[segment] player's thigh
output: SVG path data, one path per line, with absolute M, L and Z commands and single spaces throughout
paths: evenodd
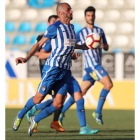
M 72 75 L 68 84 L 68 92 L 71 96 L 72 95 L 76 92 L 81 92 L 81 89 L 79 84 L 77 80 L 76 80 Z
M 33 101 L 35 104 L 39 104 L 45 97 L 46 96 L 37 91 L 34 97 L 33 96 Z
M 109 75 L 104 76 L 102 79 L 101 78 L 99 82 L 102 83 L 102 84 L 110 89 L 113 85 L 111 78 L 110 79 Z
M 53 87 L 54 92 L 57 93 L 64 95 L 68 94 L 67 93 L 68 87 L 69 82 L 71 78 L 71 71 L 67 71 L 61 80 L 56 81 L 56 82 Z
M 85 95 L 88 90 L 95 82 L 95 80 L 88 74 L 90 73 L 86 73 L 83 78 L 82 84 L 81 85 L 82 95 Z
M 75 92 L 72 96 L 74 98 L 75 102 L 83 98 L 82 95 L 81 91 L 77 91 L 79 92 Z
M 82 97 L 81 89 L 79 84 L 77 80 L 76 80 L 72 75 L 69 83 L 68 86 L 68 92 L 74 99 L 76 101 L 80 100 Z
M 53 102 L 53 106 L 56 108 L 60 108 L 62 106 L 64 98 L 65 98 L 65 95 L 64 95 L 57 93 L 55 97 Z

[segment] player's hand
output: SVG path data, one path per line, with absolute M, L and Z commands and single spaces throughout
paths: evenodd
M 26 63 L 27 61 L 25 58 L 19 57 L 15 59 L 16 63 L 17 66 L 19 63 Z
M 71 59 L 75 60 L 81 55 L 79 53 L 73 53 Z
M 103 49 L 104 48 L 104 44 L 103 44 L 99 47 Z

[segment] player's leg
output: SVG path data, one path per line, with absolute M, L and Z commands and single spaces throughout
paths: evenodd
M 13 130 L 16 131 L 19 127 L 22 119 L 27 112 L 28 111 L 36 104 L 39 104 L 45 97 L 47 92 L 48 93 L 51 89 L 52 87 L 54 82 L 50 79 L 48 79 L 52 77 L 49 75 L 51 75 L 50 71 L 51 69 L 50 67 L 46 67 L 46 73 L 45 71 L 43 77 L 42 75 L 42 80 L 39 85 L 38 88 L 38 89 L 34 97 L 31 97 L 27 102 L 24 107 L 18 114 L 15 119 L 13 123 Z M 48 81 L 49 80 L 51 81 Z
M 58 131 L 63 132 L 65 131 L 60 124 L 59 125 L 58 119 L 63 107 L 63 105 L 58 109 L 54 112 L 53 122 L 52 120 L 50 127 Z M 54 99 L 57 93 L 55 91 L 54 94 Z M 66 99 L 66 95 L 64 99 L 65 100 Z M 64 104 L 64 101 L 63 102 Z
M 97 107 L 96 111 L 92 114 L 93 116 L 96 120 L 97 123 L 98 121 L 98 124 L 103 124 L 102 118 L 102 114 L 101 112 L 106 99 L 107 95 L 113 86 L 113 84 L 108 74 L 104 69 L 104 68 L 99 65 L 99 66 L 96 67 L 96 71 L 95 71 L 98 78 L 98 81 L 104 85 L 103 89 L 101 90 L 99 98 Z
M 82 93 L 80 92 L 75 92 L 74 95 L 73 93 L 74 99 L 76 103 L 76 110 L 77 114 L 80 124 L 80 130 L 79 134 L 93 134 L 98 132 L 100 130 L 97 129 L 93 130 L 95 129 L 90 129 L 88 125 L 86 123 L 85 111 L 84 106 L 84 98 L 82 97 Z
M 49 78 L 48 78 L 50 83 L 51 83 L 55 80 L 55 83 L 50 85 L 54 86 L 53 87 L 53 89 L 56 93 L 57 91 L 56 97 L 54 99 L 52 104 L 48 107 L 47 107 L 37 114 L 36 116 L 30 117 L 31 124 L 28 130 L 28 133 L 31 137 L 34 128 L 36 128 L 38 122 L 46 117 L 47 117 L 57 110 L 59 108 L 62 106 L 64 98 L 67 92 L 68 82 L 69 81 L 71 76 L 71 72 L 66 70 L 61 69 L 56 67 L 53 67 L 53 72 L 54 72 L 52 76 L 51 74 Z M 58 81 L 56 81 L 57 78 Z
M 76 103 L 76 110 L 77 114 L 80 124 L 80 132 L 78 133 L 83 134 L 92 134 L 98 132 L 98 130 L 94 130 L 89 128 L 86 124 L 85 112 L 84 105 L 84 99 L 83 99 L 80 87 L 78 83 L 74 77 L 71 77 L 71 80 L 68 86 L 68 92 L 71 93 L 69 94 L 73 96 L 73 98 Z
M 84 96 L 89 88 L 94 84 L 95 81 L 87 72 L 83 78 L 82 85 L 81 83 L 82 96 Z M 68 99 L 68 100 L 64 105 L 62 109 L 61 113 L 59 117 L 59 121 L 62 126 L 62 120 L 66 111 L 67 110 L 71 107 L 70 106 L 74 104 L 75 102 L 72 96 Z M 70 86 L 71 87 L 67 89 L 72 93 L 74 91 L 70 91 L 75 88 L 75 90 L 76 88 L 76 86 L 74 86 L 74 88 L 73 89 L 70 85 L 72 85 L 72 83 L 70 83 L 69 87 Z M 73 83 L 76 85 L 78 83 Z
M 24 116 L 34 105 L 39 103 L 43 100 L 45 96 L 40 93 L 37 91 L 35 96 L 30 98 L 27 102 L 24 107 L 18 114 L 14 120 L 13 125 L 14 126 L 12 126 L 14 131 L 17 131 Z

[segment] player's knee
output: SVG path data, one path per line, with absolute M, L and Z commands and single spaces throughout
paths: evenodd
M 86 91 L 82 91 L 82 95 L 83 97 L 86 93 Z
M 112 86 L 113 88 L 113 84 L 114 83 L 110 82 L 106 84 L 104 88 L 108 90 L 111 90 Z
M 34 96 L 33 100 L 35 104 L 37 104 L 42 103 L 40 102 L 44 99 L 41 97 L 40 98 L 35 96 Z
M 58 109 L 62 107 L 63 103 L 56 103 L 55 102 L 54 107 Z

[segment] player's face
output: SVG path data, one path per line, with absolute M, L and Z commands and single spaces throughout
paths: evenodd
M 63 11 L 63 14 L 64 18 L 71 20 L 73 19 L 73 12 L 70 6 L 71 5 L 65 4 Z
M 48 22 L 48 26 L 49 26 L 56 22 L 57 20 L 57 19 L 52 17 L 50 20 L 50 22 Z
M 93 25 L 94 23 L 95 17 L 95 13 L 91 11 L 90 11 L 86 12 L 86 14 L 85 19 L 88 24 Z

